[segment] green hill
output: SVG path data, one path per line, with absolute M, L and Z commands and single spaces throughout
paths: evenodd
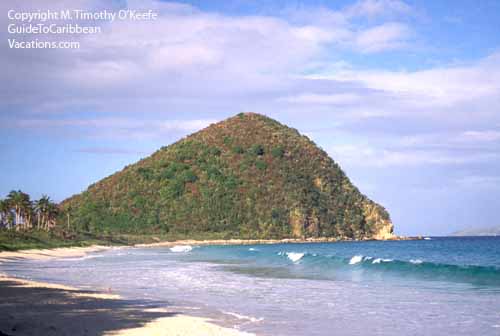
M 70 213 L 73 227 L 86 231 L 99 233 L 164 234 L 181 237 L 268 238 L 309 237 L 368 238 L 384 239 L 391 237 L 393 228 L 386 210 L 360 193 L 334 161 L 308 138 L 270 118 L 254 113 L 241 113 L 236 116 L 210 126 L 154 153 L 150 156 L 92 185 L 84 192 L 63 201 L 62 208 Z

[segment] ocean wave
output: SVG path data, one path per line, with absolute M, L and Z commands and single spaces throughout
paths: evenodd
M 307 268 L 310 267 L 330 269 L 348 270 L 354 267 L 365 269 L 370 272 L 367 275 L 372 272 L 392 274 L 406 274 L 427 279 L 441 279 L 485 285 L 492 285 L 496 287 L 500 287 L 500 268 L 493 266 L 467 265 L 461 265 L 431 262 L 416 258 L 406 260 L 394 258 L 384 258 L 376 256 L 366 256 L 358 254 L 347 258 L 336 255 L 327 255 L 319 253 L 297 252 L 282 252 L 276 253 L 281 256 L 285 256 L 295 264 L 299 263 Z
M 193 249 L 192 246 L 188 245 L 177 245 L 170 248 L 171 253 L 172 252 L 188 252 L 192 250 Z
M 356 267 L 361 268 L 375 272 L 411 274 L 418 277 L 422 277 L 428 279 L 441 279 L 485 285 L 492 285 L 496 287 L 500 287 L 500 268 L 493 266 L 469 265 L 461 265 L 431 262 L 416 258 L 405 260 L 372 256 L 355 255 L 349 258 L 332 255 L 325 255 L 319 254 L 315 256 L 306 252 L 293 257 L 299 258 L 304 266 L 332 268 Z M 307 258 L 302 257 L 307 256 Z
M 442 263 L 428 262 L 421 259 L 411 259 L 407 261 L 387 258 L 373 258 L 360 255 L 356 255 L 348 259 L 344 259 L 344 263 L 350 265 L 354 265 L 374 271 L 383 272 L 411 274 L 428 279 L 444 279 L 454 281 L 466 282 L 478 284 L 500 286 L 500 268 L 493 266 L 467 265 L 459 265 Z
M 287 256 L 289 260 L 290 260 L 295 263 L 302 259 L 306 254 L 307 253 L 291 252 L 279 252 L 278 255 L 283 256 Z
M 224 314 L 232 316 L 240 320 L 244 320 L 253 323 L 260 322 L 264 320 L 264 318 L 258 318 L 250 316 L 248 316 L 232 312 L 223 311 Z
M 297 262 L 304 257 L 305 253 L 304 253 L 288 252 L 290 253 L 286 253 L 287 257 L 293 262 Z
M 354 265 L 360 263 L 364 261 L 369 261 L 373 259 L 374 258 L 369 256 L 355 255 L 349 261 L 349 265 Z M 376 261 L 375 259 L 374 261 Z
M 372 264 L 379 264 L 383 262 L 385 263 L 394 261 L 393 259 L 385 258 L 375 258 L 372 262 Z
M 91 259 L 100 258 L 105 256 L 100 254 L 99 255 L 95 254 L 97 255 L 87 255 L 80 257 L 64 258 L 65 261 L 79 261 Z
M 352 265 L 357 264 L 363 261 L 363 256 L 361 255 L 356 255 L 354 256 L 350 259 L 349 264 Z
M 258 251 L 258 249 L 254 248 L 249 248 L 248 251 Z

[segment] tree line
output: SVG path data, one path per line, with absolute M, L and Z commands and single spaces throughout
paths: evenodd
M 51 200 L 48 196 L 44 195 L 38 200 L 31 200 L 29 195 L 19 190 L 18 191 L 12 190 L 5 199 L 0 199 L 0 227 L 8 229 L 23 230 L 37 229 L 48 231 L 56 225 L 56 220 L 59 213 L 59 206 Z

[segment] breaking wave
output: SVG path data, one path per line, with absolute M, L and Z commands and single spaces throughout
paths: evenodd
M 492 266 L 466 265 L 460 265 L 441 263 L 427 262 L 420 259 L 411 259 L 407 261 L 387 258 L 374 258 L 360 255 L 356 255 L 348 259 L 343 259 L 350 267 L 354 266 L 368 269 L 373 271 L 380 272 L 411 274 L 421 278 L 442 280 L 447 280 L 487 285 L 492 285 L 496 287 L 500 287 L 500 268 Z
M 306 254 L 307 253 L 291 252 L 280 252 L 277 254 L 281 256 L 285 255 L 289 258 L 288 259 L 295 263 L 302 259 Z
M 349 264 L 352 265 L 359 263 L 363 261 L 363 256 L 361 255 L 357 255 L 355 256 L 354 256 L 350 259 Z
M 90 255 L 85 255 L 81 257 L 74 257 L 64 258 L 65 261 L 80 261 L 92 259 L 104 257 L 104 255 L 98 254 L 92 254 Z
M 372 264 L 379 264 L 383 262 L 385 263 L 386 262 L 390 262 L 394 261 L 393 259 L 383 258 L 375 258 L 372 262 Z
M 500 268 L 494 266 L 462 265 L 430 262 L 419 259 L 400 260 L 396 259 L 357 255 L 347 258 L 333 255 L 313 254 L 305 252 L 279 252 L 278 256 L 285 256 L 295 264 L 299 263 L 306 267 L 320 267 L 328 270 L 337 269 L 347 271 L 362 268 L 370 271 L 367 275 L 372 272 L 383 274 L 398 274 L 413 275 L 420 278 L 455 281 L 500 287 Z
M 224 311 L 223 312 L 223 313 L 234 317 L 240 320 L 242 320 L 253 323 L 260 322 L 264 320 L 264 318 L 258 318 L 250 316 L 248 316 L 232 312 Z
M 188 252 L 192 250 L 193 249 L 192 246 L 188 245 L 178 245 L 170 248 L 170 251 L 173 252 Z

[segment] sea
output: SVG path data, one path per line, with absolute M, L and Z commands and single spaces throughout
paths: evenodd
M 429 237 L 422 240 L 394 241 L 357 241 L 326 243 L 296 243 L 261 245 L 215 246 L 177 246 L 169 248 L 118 248 L 90 254 L 84 257 L 46 260 L 17 260 L 0 265 L 0 271 L 15 276 L 35 280 L 109 291 L 134 300 L 143 300 L 145 305 L 161 306 L 173 311 L 191 315 L 208 317 L 222 325 L 238 329 L 245 333 L 261 335 L 500 335 L 500 237 Z

